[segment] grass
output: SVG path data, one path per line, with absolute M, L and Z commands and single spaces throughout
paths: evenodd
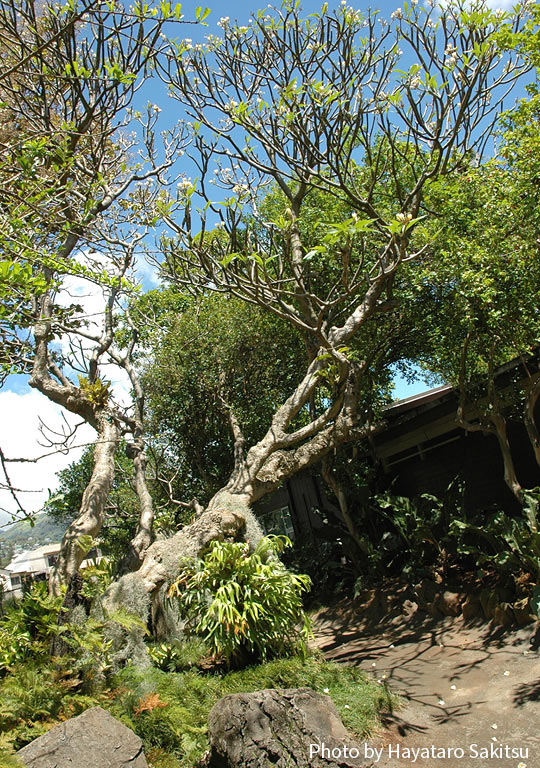
M 308 687 L 320 692 L 327 689 L 349 731 L 358 738 L 365 737 L 377 727 L 381 710 L 395 705 L 396 701 L 385 688 L 367 677 L 358 668 L 334 664 L 314 655 L 306 658 L 295 657 L 278 659 L 241 670 L 220 674 L 203 674 L 193 668 L 178 672 L 169 672 L 154 668 L 144 669 L 126 668 L 114 678 L 114 689 L 90 696 L 77 692 L 74 681 L 50 668 L 38 670 L 27 665 L 16 669 L 0 682 L 0 747 L 12 752 L 35 738 L 55 724 L 91 706 L 100 705 L 141 736 L 149 763 L 154 768 L 192 768 L 208 749 L 206 730 L 209 711 L 218 700 L 227 694 L 259 690 L 265 688 L 287 688 Z

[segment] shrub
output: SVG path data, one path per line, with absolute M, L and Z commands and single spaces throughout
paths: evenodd
M 194 638 L 187 640 L 178 640 L 171 643 L 157 643 L 148 646 L 148 651 L 154 666 L 161 670 L 171 672 L 178 672 L 192 668 L 198 664 L 204 656 L 208 654 L 209 650 L 204 641 Z
M 14 665 L 32 657 L 37 657 L 47 651 L 50 640 L 57 630 L 57 620 L 63 598 L 62 596 L 55 597 L 49 596 L 46 582 L 38 582 L 19 600 L 11 602 L 6 608 L 5 614 L 0 620 L 0 673 L 4 673 Z
M 80 680 L 75 676 L 74 670 L 50 665 L 41 665 L 33 660 L 28 662 L 14 666 L 0 683 L 0 734 L 7 734 L 7 741 L 13 750 L 17 750 L 46 731 L 56 722 L 76 715 L 99 702 L 99 700 L 82 693 Z
M 308 576 L 290 573 L 276 556 L 291 542 L 285 536 L 266 536 L 251 554 L 246 543 L 212 542 L 206 556 L 198 560 L 184 561 L 178 578 L 169 588 L 169 597 L 178 597 L 186 626 L 186 633 L 201 635 L 214 653 L 223 657 L 228 664 L 238 665 L 250 658 L 268 659 L 273 656 L 294 652 L 305 652 L 309 631 L 309 621 L 302 608 L 302 594 L 308 590 L 311 582 Z

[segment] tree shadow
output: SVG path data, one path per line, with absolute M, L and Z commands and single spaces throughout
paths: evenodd
M 530 683 L 524 683 L 517 687 L 514 694 L 513 701 L 516 707 L 524 706 L 528 702 L 535 702 L 540 701 L 540 679 Z

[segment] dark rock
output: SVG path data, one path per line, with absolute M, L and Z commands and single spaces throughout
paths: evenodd
M 437 606 L 440 593 L 440 587 L 429 579 L 423 579 L 420 583 L 415 586 L 413 590 L 416 600 L 420 608 L 434 617 L 440 616 Z
M 496 606 L 493 617 L 493 624 L 500 626 L 507 627 L 511 626 L 514 622 L 514 613 L 510 604 L 506 602 L 501 602 Z
M 500 599 L 496 591 L 485 589 L 480 594 L 480 603 L 486 619 L 493 619 L 497 607 L 500 601 Z
M 429 579 L 424 579 L 414 586 L 413 590 L 417 601 L 422 608 L 434 602 L 440 591 L 439 586 Z
M 386 615 L 389 609 L 389 603 L 388 596 L 380 590 L 374 590 L 371 597 L 365 606 L 364 611 L 365 618 L 368 622 L 379 623 Z
M 87 710 L 82 714 L 58 725 L 20 750 L 17 755 L 23 765 L 27 768 L 148 768 L 148 764 L 144 755 L 141 740 L 136 734 L 100 707 L 95 707 Z
M 445 591 L 440 594 L 436 603 L 437 608 L 443 616 L 450 616 L 454 617 L 460 615 L 462 611 L 461 606 L 461 598 L 459 594 L 451 591 Z
M 468 595 L 461 607 L 462 616 L 465 622 L 477 617 L 482 611 L 482 607 L 480 601 L 478 597 L 473 595 Z
M 312 768 L 370 768 L 363 759 L 363 746 L 352 740 L 344 726 L 333 703 L 329 697 L 307 688 L 278 690 L 269 689 L 247 694 L 232 694 L 221 699 L 210 712 L 208 723 L 211 751 L 209 761 L 210 768 L 305 768 L 308 764 Z
M 512 607 L 516 623 L 521 627 L 531 623 L 535 621 L 537 617 L 533 614 L 533 610 L 530 606 L 530 599 L 527 597 L 514 603 Z

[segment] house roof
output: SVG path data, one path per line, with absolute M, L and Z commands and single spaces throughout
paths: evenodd
M 6 570 L 12 573 L 30 573 L 41 570 L 43 559 L 49 555 L 58 554 L 61 548 L 60 542 L 52 544 L 46 545 L 30 551 L 26 551 L 18 555 L 6 566 Z
M 424 405 L 441 398 L 445 395 L 453 391 L 452 385 L 446 384 L 428 390 L 402 399 L 397 400 L 391 403 L 384 408 L 385 414 L 397 414 L 404 411 Z

